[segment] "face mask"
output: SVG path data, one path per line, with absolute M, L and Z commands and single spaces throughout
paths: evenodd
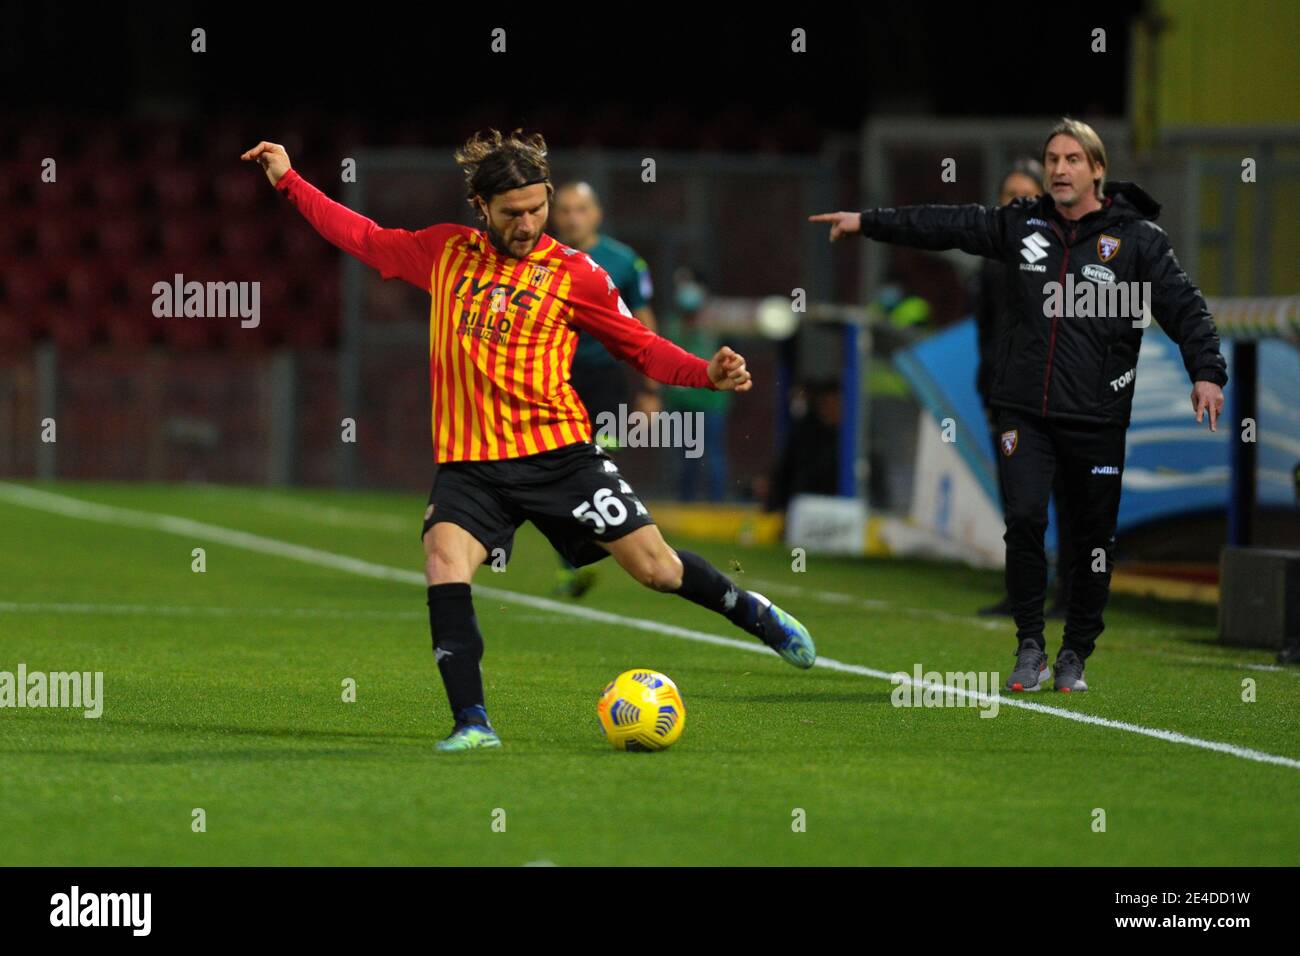
M 887 311 L 892 310 L 903 298 L 902 290 L 897 284 L 884 284 L 880 289 L 877 296 L 877 302 Z
M 693 312 L 698 311 L 702 304 L 704 296 L 701 287 L 693 283 L 687 283 L 678 287 L 675 297 L 676 306 L 680 312 Z

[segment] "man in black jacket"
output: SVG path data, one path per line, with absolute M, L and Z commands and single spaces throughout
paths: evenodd
M 997 412 L 990 403 L 999 344 L 1005 327 L 1007 271 L 1004 264 L 995 260 L 986 260 L 975 278 L 972 295 L 979 357 L 976 373 L 976 387 L 988 421 L 995 463 L 1000 456 L 1000 433 L 997 427 Z M 1065 518 L 1063 475 L 1058 469 L 1052 497 L 1057 513 L 1057 572 L 1055 594 L 1051 609 L 1045 613 L 1048 618 L 1063 618 L 1068 605 L 1070 545 L 1068 522 Z M 1018 198 L 1037 198 L 1043 191 L 1043 167 L 1037 159 L 1025 157 L 1016 161 L 1003 178 L 999 192 L 998 205 L 1006 205 Z M 1004 592 L 1003 598 L 995 604 L 979 609 L 979 615 L 1012 615 L 1011 597 Z M 1006 510 L 1000 469 L 998 475 L 999 507 Z
M 1102 616 L 1109 592 L 1125 445 L 1141 337 L 1151 315 L 1178 345 L 1192 385 L 1191 401 L 1198 424 L 1208 415 L 1210 430 L 1216 430 L 1227 377 L 1217 331 L 1204 299 L 1178 263 L 1166 233 L 1155 222 L 1161 206 L 1133 183 L 1105 183 L 1106 155 L 1100 139 L 1088 124 L 1066 118 L 1051 129 L 1042 150 L 1048 194 L 1035 200 L 1021 199 L 1002 207 L 928 205 L 817 215 L 810 220 L 831 223 L 831 241 L 850 234 L 931 250 L 957 249 L 1003 262 L 1007 271 L 1007 327 L 1001 335 L 990 403 L 998 412 L 1000 467 L 1006 499 L 1006 580 L 1017 626 L 1017 664 L 1007 681 L 1007 689 L 1033 691 L 1052 679 L 1043 634 L 1043 606 L 1046 583 L 1045 533 L 1048 500 L 1057 468 L 1062 469 L 1074 549 L 1070 598 L 1062 646 L 1056 660 L 1055 689 L 1085 691 L 1084 665 L 1104 627 Z

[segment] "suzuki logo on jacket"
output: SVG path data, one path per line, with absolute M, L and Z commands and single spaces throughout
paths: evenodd
M 1020 253 L 1028 263 L 1036 263 L 1047 256 L 1046 251 L 1050 244 L 1048 240 L 1039 233 L 1035 232 L 1023 240 L 1023 248 Z

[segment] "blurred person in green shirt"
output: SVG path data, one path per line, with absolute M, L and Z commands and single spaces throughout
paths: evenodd
M 585 253 L 608 273 L 632 314 L 652 331 L 657 328 L 650 302 L 654 290 L 647 262 L 630 247 L 600 232 L 604 214 L 593 188 L 584 182 L 567 182 L 555 191 L 549 226 L 555 237 L 564 244 Z M 616 421 L 622 420 L 620 405 L 650 414 L 659 409 L 659 383 L 643 378 L 633 403 L 626 368 L 591 334 L 580 331 L 569 378 L 593 421 L 593 441 L 610 451 L 617 449 L 617 438 L 594 428 L 600 414 L 611 413 Z M 596 571 L 590 567 L 575 569 L 561 557 L 555 594 L 579 598 L 595 583 Z
M 665 410 L 687 414 L 700 413 L 703 424 L 703 451 L 697 459 L 683 456 L 679 478 L 679 496 L 682 501 L 695 501 L 701 478 L 705 483 L 705 500 L 715 502 L 728 498 L 728 469 L 726 441 L 726 426 L 729 397 L 723 392 L 667 386 L 663 389 Z M 718 337 L 699 323 L 700 314 L 707 298 L 707 291 L 700 277 L 690 267 L 681 267 L 674 275 L 673 310 L 665 319 L 663 335 L 695 356 L 712 356 L 720 346 Z

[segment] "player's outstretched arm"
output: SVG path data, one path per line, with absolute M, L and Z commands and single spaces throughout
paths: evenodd
M 973 254 L 996 259 L 1003 255 L 1006 207 L 985 207 L 977 204 L 955 205 L 934 204 L 874 209 L 858 212 L 840 212 L 817 214 L 809 217 L 809 222 L 829 224 L 831 242 L 849 235 L 861 235 L 867 238 L 934 251 L 957 249 Z
M 384 229 L 366 217 L 330 199 L 300 176 L 292 167 L 287 151 L 279 144 L 263 141 L 241 155 L 241 160 L 256 162 L 262 167 L 272 185 L 289 199 L 323 238 L 379 272 L 384 279 L 400 278 L 428 292 L 435 250 L 437 226 L 414 232 L 401 229 Z
M 586 255 L 571 263 L 570 270 L 571 281 L 567 297 L 568 321 L 578 328 L 591 334 L 615 356 L 625 361 L 646 377 L 663 384 L 708 389 L 749 390 L 749 374 L 741 357 L 726 347 L 708 362 L 649 330 L 634 317 L 606 272 Z

